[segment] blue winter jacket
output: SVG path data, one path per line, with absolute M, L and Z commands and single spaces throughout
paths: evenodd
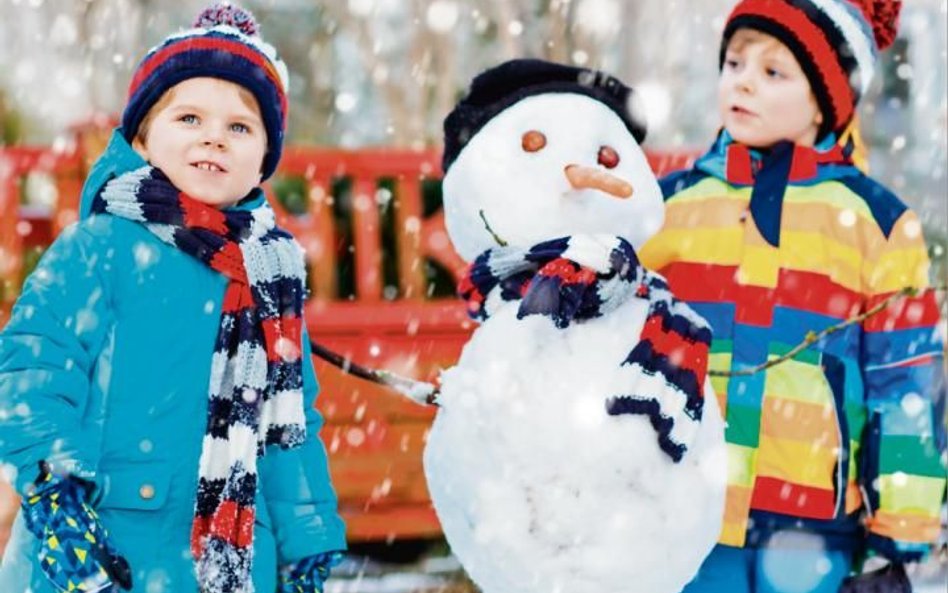
M 164 243 L 138 223 L 107 215 L 90 215 L 91 200 L 110 178 L 146 164 L 117 132 L 83 187 L 80 221 L 59 235 L 25 284 L 10 321 L 0 334 L 0 461 L 20 492 L 37 476 L 37 461 L 46 458 L 96 482 L 95 505 L 118 550 L 131 563 L 136 592 L 195 593 L 196 588 L 189 542 L 198 476 L 198 463 L 206 423 L 210 366 L 227 279 L 197 260 Z M 329 479 L 326 451 L 318 436 L 323 419 L 311 405 L 307 407 L 307 443 L 290 451 L 271 446 L 259 461 L 254 546 L 253 579 L 257 593 L 275 592 L 278 566 L 313 554 L 345 548 L 344 525 L 337 512 L 337 500 Z M 38 544 L 18 516 L 0 568 L 0 593 L 54 593 L 35 562 Z M 304 400 L 314 402 L 318 388 L 304 334 Z M 261 195 L 237 208 L 252 208 L 265 198 Z

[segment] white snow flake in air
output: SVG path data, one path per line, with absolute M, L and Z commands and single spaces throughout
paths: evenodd
M 911 417 L 917 417 L 924 409 L 925 405 L 925 401 L 918 393 L 907 393 L 901 400 L 900 405 L 905 414 Z
M 636 92 L 648 118 L 649 125 L 657 129 L 662 127 L 668 120 L 671 113 L 672 97 L 667 86 L 656 81 L 646 81 L 636 86 Z
M 615 36 L 620 30 L 622 23 L 622 12 L 620 3 L 615 0 L 587 0 L 576 7 L 576 26 L 597 39 L 607 39 Z
M 152 265 L 157 261 L 158 254 L 156 249 L 154 247 L 143 242 L 137 242 L 134 247 L 133 254 L 137 268 L 140 270 L 146 269 Z
M 343 113 L 347 113 L 353 110 L 356 106 L 358 102 L 358 97 L 354 94 L 346 92 L 340 92 L 336 97 L 335 102 L 335 106 L 338 111 Z
M 349 12 L 354 16 L 361 17 L 367 17 L 375 10 L 375 0 L 349 0 L 348 3 Z
M 459 10 L 455 2 L 447 0 L 435 0 L 428 8 L 426 16 L 426 22 L 432 32 L 442 34 L 450 32 L 455 26 L 458 20 L 459 14 Z
M 851 227 L 856 224 L 857 216 L 855 212 L 851 209 L 846 209 L 842 210 L 839 214 L 838 219 L 840 224 L 845 227 Z

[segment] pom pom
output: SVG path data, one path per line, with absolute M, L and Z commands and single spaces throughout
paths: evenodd
M 877 46 L 880 51 L 887 49 L 897 38 L 899 17 L 902 5 L 902 0 L 849 0 L 860 8 L 872 28 Z
M 221 2 L 207 8 L 198 15 L 192 26 L 202 28 L 212 28 L 219 25 L 225 25 L 233 27 L 239 30 L 247 36 L 257 36 L 259 29 L 256 20 L 250 12 L 244 9 L 225 2 Z

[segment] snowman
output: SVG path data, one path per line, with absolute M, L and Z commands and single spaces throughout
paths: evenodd
M 722 416 L 706 375 L 710 331 L 705 321 L 672 297 L 663 279 L 640 266 L 635 252 L 663 223 L 663 198 L 639 144 L 646 134 L 629 88 L 604 73 L 534 60 L 513 60 L 480 74 L 445 122 L 444 201 L 447 229 L 455 248 L 471 265 L 459 288 L 473 318 L 481 321 L 454 367 L 443 373 L 438 411 L 425 447 L 424 466 L 433 503 L 451 548 L 483 593 L 676 593 L 691 580 L 718 537 L 723 514 L 726 468 Z

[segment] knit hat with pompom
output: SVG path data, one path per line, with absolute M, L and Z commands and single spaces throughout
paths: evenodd
M 856 105 L 869 88 L 879 52 L 889 47 L 896 37 L 902 0 L 741 0 L 732 11 L 725 26 L 719 61 L 723 65 L 727 44 L 737 30 L 746 28 L 761 31 L 778 39 L 793 53 L 807 77 L 824 118 L 818 135 L 821 139 L 827 132 L 842 132 L 853 118 Z
M 150 50 L 136 69 L 129 87 L 127 105 L 122 117 L 122 133 L 129 142 L 133 140 L 140 124 L 150 109 L 168 89 L 185 80 L 198 77 L 212 77 L 238 84 L 251 92 L 258 103 L 268 138 L 268 147 L 262 168 L 262 178 L 267 179 L 275 170 L 282 152 L 288 107 L 287 97 L 288 71 L 273 46 L 263 41 L 254 17 L 248 11 L 226 3 L 220 3 L 206 9 L 197 17 L 192 28 L 172 35 Z

